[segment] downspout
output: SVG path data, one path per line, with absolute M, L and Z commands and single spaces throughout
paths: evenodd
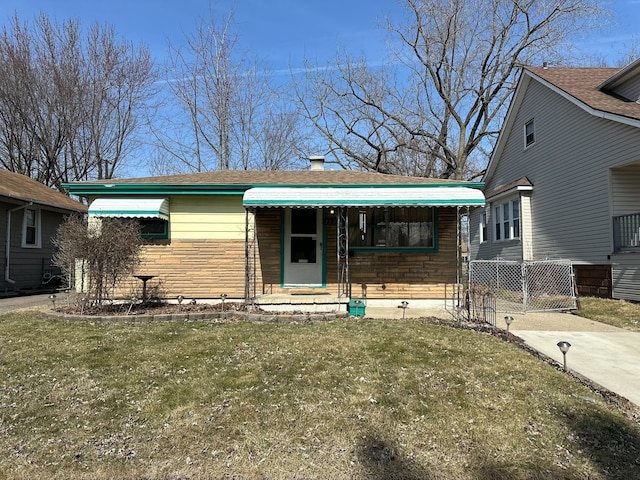
M 13 285 L 16 284 L 14 280 L 10 278 L 10 264 L 11 242 L 11 215 L 12 213 L 26 208 L 33 205 L 33 201 L 28 203 L 7 211 L 7 219 L 6 242 L 6 252 L 5 259 L 6 257 L 5 272 L 5 281 Z

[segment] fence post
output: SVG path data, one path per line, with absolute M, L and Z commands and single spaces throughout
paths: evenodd
M 523 306 L 523 313 L 527 313 L 528 301 L 528 284 L 527 279 L 528 271 L 526 262 L 523 262 L 521 266 L 521 272 L 522 292 L 523 298 L 522 302 Z

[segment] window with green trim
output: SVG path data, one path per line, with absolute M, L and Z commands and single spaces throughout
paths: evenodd
M 142 239 L 169 239 L 169 224 L 167 220 L 156 218 L 119 218 L 120 221 L 134 222 L 137 223 L 140 229 L 140 235 Z M 107 217 L 102 220 L 107 221 L 112 217 Z
M 387 207 L 389 208 L 350 208 L 349 213 L 349 247 L 356 248 L 435 248 L 434 208 Z

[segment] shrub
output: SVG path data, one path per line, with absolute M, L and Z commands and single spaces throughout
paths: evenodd
M 112 297 L 117 283 L 123 276 L 131 273 L 139 262 L 142 242 L 138 223 L 127 219 L 93 219 L 89 222 L 78 216 L 69 216 L 57 230 L 53 244 L 58 248 L 52 261 L 72 280 L 76 275 L 76 265 L 82 265 L 82 279 L 76 278 L 76 282 L 83 281 L 82 289 L 93 303 L 101 306 L 103 301 Z

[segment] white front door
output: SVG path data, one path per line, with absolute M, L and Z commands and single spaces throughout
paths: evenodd
M 284 259 L 283 280 L 284 286 L 323 286 L 323 247 L 322 243 L 323 235 L 322 210 L 312 209 L 295 209 L 287 208 L 285 214 Z

